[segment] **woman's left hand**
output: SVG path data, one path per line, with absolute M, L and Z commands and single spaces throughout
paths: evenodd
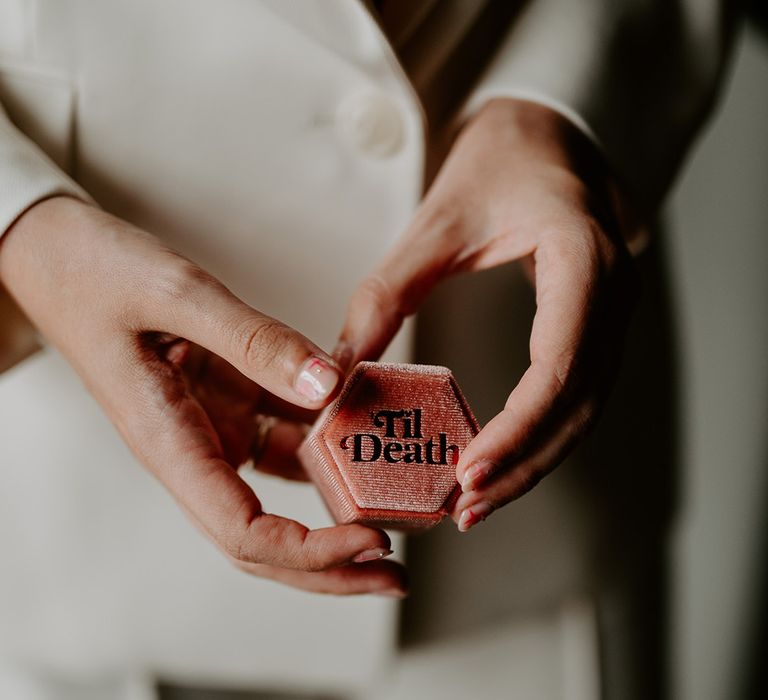
M 495 510 L 528 491 L 562 460 L 594 421 L 614 379 L 637 288 L 636 272 L 622 236 L 608 175 L 593 144 L 565 118 L 546 107 L 514 99 L 499 99 L 490 101 L 463 130 L 408 229 L 381 264 L 359 286 L 351 300 L 336 356 L 348 363 L 379 357 L 406 317 L 416 311 L 436 282 L 457 272 L 480 270 L 521 259 L 535 284 L 537 309 L 530 338 L 530 365 L 503 408 L 466 448 L 456 469 L 463 491 L 452 515 L 463 532 Z

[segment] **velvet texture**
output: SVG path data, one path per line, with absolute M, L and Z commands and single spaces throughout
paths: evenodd
M 454 472 L 461 452 L 478 431 L 478 424 L 449 369 L 437 366 L 362 362 L 354 368 L 336 401 L 322 414 L 298 452 L 303 464 L 323 496 L 337 523 L 358 523 L 403 530 L 423 529 L 436 525 L 448 511 L 461 491 Z

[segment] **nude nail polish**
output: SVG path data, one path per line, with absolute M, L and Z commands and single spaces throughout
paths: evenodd
M 299 456 L 337 523 L 357 523 L 403 530 L 425 529 L 436 524 L 452 509 L 461 491 L 455 472 L 460 455 L 478 431 L 478 425 L 450 370 L 436 366 L 361 362 L 353 369 L 338 397 L 321 415 L 299 450 Z
M 408 593 L 399 589 L 388 589 L 376 592 L 376 595 L 395 598 L 400 599 L 407 597 Z
M 326 361 L 317 357 L 311 357 L 304 362 L 297 375 L 294 386 L 297 392 L 310 401 L 315 402 L 325 399 L 331 394 L 339 380 L 339 372 Z
M 496 468 L 495 464 L 489 460 L 481 460 L 472 464 L 467 470 L 462 481 L 462 491 L 466 493 L 474 490 L 490 477 Z
M 460 532 L 467 532 L 471 527 L 484 520 L 491 514 L 493 508 L 488 502 L 480 502 L 463 510 L 460 516 L 458 527 Z
M 390 549 L 380 548 L 374 548 L 362 552 L 355 556 L 352 561 L 355 563 L 361 563 L 378 560 L 387 557 L 394 552 Z

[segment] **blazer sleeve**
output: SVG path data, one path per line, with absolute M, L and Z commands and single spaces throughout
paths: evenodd
M 0 104 L 0 238 L 7 232 L 17 218 L 32 205 L 51 196 L 62 194 L 74 196 L 93 203 L 92 198 L 71 178 L 59 168 L 37 145 L 14 126 Z M 0 373 L 29 356 L 43 345 L 42 338 L 13 300 L 5 288 L 0 283 Z
M 490 98 L 502 96 L 522 98 L 545 104 L 568 118 L 596 144 L 622 186 L 641 221 L 652 218 L 664 198 L 696 134 L 713 105 L 732 41 L 739 3 L 726 0 L 532 0 L 526 3 L 466 104 L 464 114 L 469 115 Z
M 67 194 L 92 202 L 90 196 L 71 178 L 65 173 L 31 140 L 14 126 L 0 104 L 0 237 L 4 235 L 19 216 L 32 205 L 46 198 L 59 194 Z

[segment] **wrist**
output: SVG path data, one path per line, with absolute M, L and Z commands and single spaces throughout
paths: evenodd
M 476 118 L 482 115 L 489 121 L 504 125 L 520 152 L 547 164 L 559 168 L 576 177 L 588 192 L 590 200 L 603 203 L 601 207 L 609 212 L 609 219 L 630 252 L 635 255 L 642 251 L 648 243 L 648 232 L 619 177 L 609 165 L 597 141 L 588 134 L 588 130 L 561 111 L 542 103 L 519 98 L 496 97 L 488 100 L 478 112 Z
M 45 246 L 45 241 L 62 229 L 69 226 L 68 222 L 75 217 L 81 219 L 86 212 L 97 211 L 93 206 L 74 196 L 66 195 L 56 195 L 36 202 L 19 215 L 6 231 L 0 241 L 0 281 L 10 288 L 13 286 L 13 281 L 21 272 L 19 266 L 25 258 L 42 250 L 41 246 Z
M 67 295 L 67 283 L 71 278 L 71 260 L 86 258 L 76 251 L 84 251 L 85 237 L 92 226 L 87 226 L 88 214 L 99 210 L 79 199 L 65 195 L 58 195 L 37 202 L 22 213 L 8 229 L 0 242 L 0 282 L 26 316 L 46 336 L 49 328 L 61 315 L 60 305 L 65 302 Z

